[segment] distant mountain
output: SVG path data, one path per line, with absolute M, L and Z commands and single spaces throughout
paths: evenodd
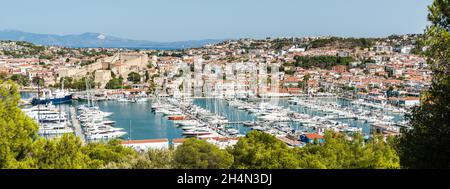
M 132 48 L 155 49 L 173 49 L 194 48 L 201 47 L 205 45 L 219 43 L 225 41 L 222 39 L 214 39 L 196 40 L 172 42 L 156 42 L 141 40 L 135 40 L 127 39 L 96 33 L 85 33 L 78 35 L 62 35 L 42 34 L 38 34 L 13 30 L 0 30 L 0 40 L 24 41 L 42 45 L 49 45 L 71 47 L 91 47 L 120 48 Z

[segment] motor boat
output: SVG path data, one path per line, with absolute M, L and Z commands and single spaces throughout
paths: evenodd
M 214 133 L 215 132 L 209 129 L 203 128 L 196 128 L 198 129 L 188 130 L 184 131 L 183 134 L 184 135 L 206 135 Z

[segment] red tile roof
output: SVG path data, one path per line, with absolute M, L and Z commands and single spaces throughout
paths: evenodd
M 182 143 L 188 139 L 184 138 L 175 138 L 177 139 L 172 139 L 172 142 L 175 143 Z
M 323 136 L 316 133 L 312 133 L 308 134 L 305 134 L 306 137 L 310 139 L 323 139 L 324 137 Z
M 289 94 L 290 93 L 298 93 L 302 90 L 299 88 L 287 88 Z
M 287 82 L 297 82 L 300 80 L 298 78 L 294 77 L 288 77 L 284 80 L 285 84 Z

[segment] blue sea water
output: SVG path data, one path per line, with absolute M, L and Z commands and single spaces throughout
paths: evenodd
M 129 133 L 121 138 L 128 139 L 130 138 L 134 140 L 147 139 L 157 139 L 166 138 L 170 141 L 174 138 L 182 138 L 182 130 L 175 127 L 174 123 L 160 114 L 156 114 L 151 111 L 151 102 L 129 103 L 110 101 L 102 101 L 97 103 L 102 111 L 113 112 L 113 115 L 109 118 L 117 123 L 114 125 L 117 127 L 123 128 Z M 243 110 L 239 110 L 233 107 L 227 105 L 226 101 L 222 99 L 196 99 L 192 102 L 197 105 L 219 115 L 226 117 L 230 122 L 245 121 L 251 121 L 256 119 L 256 117 Z M 324 112 L 318 110 L 314 110 L 304 107 L 296 105 L 289 105 L 287 100 L 277 100 L 277 104 L 298 112 L 316 116 L 327 116 Z M 363 134 L 370 134 L 370 125 L 359 120 L 347 119 L 349 120 L 341 120 L 342 122 L 347 123 L 351 126 L 363 127 Z M 72 103 L 59 105 L 62 111 L 68 112 L 70 107 L 86 103 L 85 101 L 73 101 Z M 243 134 L 249 131 L 249 128 L 239 124 L 232 124 L 228 125 L 237 129 Z M 21 98 L 33 98 L 33 93 L 21 93 Z M 343 105 L 349 105 L 349 101 L 338 99 L 336 103 Z M 400 120 L 404 118 L 399 115 L 394 115 L 396 120 Z M 296 129 L 302 126 L 293 124 Z M 337 99 L 322 99 L 325 100 L 332 101 Z
M 116 121 L 115 127 L 124 128 L 128 134 L 121 137 L 124 139 L 130 139 L 130 134 L 132 140 L 151 139 L 157 139 L 166 138 L 170 141 L 174 138 L 182 138 L 182 130 L 175 127 L 172 121 L 168 120 L 160 114 L 156 114 L 151 111 L 151 102 L 129 103 L 124 103 L 113 101 L 101 101 L 97 103 L 101 111 L 112 112 L 113 114 L 110 118 L 111 120 Z M 76 106 L 87 103 L 86 101 L 73 101 L 72 103 L 57 105 L 63 111 L 69 112 L 69 108 L 72 106 Z M 25 99 L 34 97 L 32 93 L 21 93 L 21 97 Z

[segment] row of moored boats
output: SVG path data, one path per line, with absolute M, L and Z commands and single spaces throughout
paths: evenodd
M 62 111 L 51 104 L 41 105 L 33 106 L 29 108 L 21 109 L 24 113 L 39 123 L 39 127 L 38 134 L 42 136 L 53 135 L 59 135 L 69 133 L 73 133 L 74 130 L 70 123 L 68 119 L 68 115 L 63 111 Z
M 175 99 L 166 99 L 163 103 L 158 102 L 152 103 L 152 109 L 156 114 L 160 114 L 164 116 L 169 120 L 173 121 L 177 128 L 183 129 L 183 135 L 187 137 L 207 138 L 226 137 L 237 137 L 241 136 L 239 130 L 229 124 L 229 120 L 223 116 L 213 113 L 203 108 L 196 105 L 191 102 L 180 101 Z
M 100 110 L 98 106 L 81 105 L 77 107 L 77 109 L 79 114 L 77 118 L 80 122 L 87 140 L 108 140 L 124 136 L 127 132 L 122 128 L 114 127 L 115 121 L 108 119 L 113 113 L 111 112 L 105 112 Z

